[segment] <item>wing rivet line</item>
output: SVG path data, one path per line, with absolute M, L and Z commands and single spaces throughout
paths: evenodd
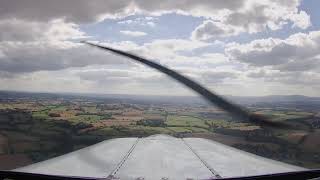
M 207 163 L 207 162 L 202 159 L 198 153 L 196 153 L 196 152 L 182 137 L 181 139 L 184 143 L 195 156 L 200 160 L 207 169 L 209 169 L 209 170 L 215 177 L 216 178 L 223 178 L 216 172 L 218 171 L 216 171 L 208 164 Z
M 137 138 L 137 140 L 135 142 L 126 154 L 118 164 L 116 167 L 110 174 L 106 179 L 109 180 L 120 179 L 115 176 L 122 166 L 126 161 L 129 158 L 130 154 L 131 154 L 138 143 L 140 139 L 141 138 Z

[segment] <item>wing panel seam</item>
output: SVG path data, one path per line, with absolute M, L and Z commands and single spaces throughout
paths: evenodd
M 191 152 L 198 158 L 207 169 L 209 169 L 210 172 L 217 178 L 222 178 L 218 173 L 218 172 L 213 169 L 206 161 L 202 159 L 198 153 L 182 138 L 181 139 Z
M 115 169 L 112 171 L 111 172 L 107 178 L 108 179 L 114 179 L 115 176 L 122 166 L 126 161 L 129 157 L 130 155 L 133 151 L 138 143 L 140 139 L 141 138 L 137 138 L 137 139 L 126 154 L 122 159 L 117 165 Z

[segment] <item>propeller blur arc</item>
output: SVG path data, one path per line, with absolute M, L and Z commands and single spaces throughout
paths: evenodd
M 234 117 L 238 118 L 240 120 L 247 122 L 251 122 L 260 125 L 264 126 L 277 127 L 287 127 L 287 125 L 281 123 L 268 120 L 266 117 L 252 113 L 245 108 L 241 107 L 240 106 L 230 102 L 224 98 L 210 91 L 196 82 L 182 75 L 175 71 L 168 68 L 157 63 L 127 52 L 116 49 L 85 41 L 81 41 L 84 43 L 116 54 L 122 56 L 126 57 L 150 67 L 155 69 L 167 75 L 172 78 L 188 87 L 196 92 L 212 104 L 230 113 Z

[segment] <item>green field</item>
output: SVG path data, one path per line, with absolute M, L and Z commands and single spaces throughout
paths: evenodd
M 201 119 L 194 117 L 189 116 L 185 116 L 169 115 L 167 120 L 166 123 L 169 126 L 178 126 L 189 127 L 193 127 L 208 128 L 209 126 L 205 124 L 205 121 Z
M 261 111 L 257 111 L 256 113 L 262 114 L 267 116 L 274 120 L 278 121 L 282 121 L 286 120 L 293 119 L 307 118 L 313 115 L 313 114 L 309 112 L 295 111 L 281 111 L 267 110 L 263 110 Z
M 283 160 L 287 154 L 293 157 L 293 161 L 298 162 L 312 163 L 318 161 L 320 162 L 320 158 L 310 159 L 304 159 L 299 148 L 291 150 L 303 141 L 303 146 L 298 147 L 304 150 L 304 145 L 308 145 L 314 147 L 320 147 L 315 143 L 318 136 L 309 136 L 310 124 L 315 122 L 314 113 L 299 110 L 291 109 L 280 110 L 276 109 L 256 108 L 256 113 L 264 114 L 275 120 L 283 121 L 286 120 L 291 123 L 300 127 L 305 127 L 298 131 L 287 130 L 282 129 L 269 131 L 265 131 L 262 127 L 254 125 L 250 123 L 242 123 L 231 118 L 227 118 L 226 114 L 222 112 L 200 109 L 185 109 L 178 106 L 171 109 L 168 107 L 161 108 L 156 106 L 151 110 L 147 106 L 142 106 L 137 110 L 133 110 L 130 104 L 125 106 L 119 105 L 119 109 L 108 109 L 100 102 L 95 105 L 94 102 L 79 102 L 75 103 L 63 101 L 58 102 L 54 100 L 51 105 L 48 99 L 32 106 L 32 102 L 19 102 L 15 104 L 0 105 L 0 109 L 3 109 L 0 115 L 0 135 L 9 140 L 8 145 L 3 147 L 0 152 L 11 153 L 23 153 L 27 155 L 35 162 L 66 153 L 76 149 L 90 145 L 107 139 L 127 137 L 145 137 L 156 134 L 167 134 L 178 137 L 198 137 L 211 139 L 237 147 L 241 147 L 244 150 L 260 155 L 267 155 L 274 158 Z M 318 150 L 313 152 L 304 152 L 309 153 L 307 157 L 316 157 Z M 266 144 L 276 145 L 282 148 L 275 149 Z M 123 120 L 128 121 L 133 121 L 126 124 L 118 122 Z M 98 123 L 109 118 L 111 122 Z M 148 123 L 136 123 L 141 119 Z M 11 107 L 6 111 L 5 107 Z M 290 152 L 286 151 L 291 148 Z M 233 138 L 237 140 L 229 140 Z
M 49 115 L 49 113 L 53 113 L 66 111 L 67 107 L 60 105 L 48 105 L 46 106 L 41 110 L 34 112 L 32 112 L 32 116 L 35 118 L 42 119 L 46 119 L 50 118 Z
M 97 121 L 101 120 L 105 118 L 103 116 L 95 115 L 78 115 L 70 119 L 71 121 L 76 122 L 81 122 L 92 123 L 99 122 Z

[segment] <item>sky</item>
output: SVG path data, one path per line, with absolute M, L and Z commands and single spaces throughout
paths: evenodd
M 320 0 L 181 0 L 177 1 L 135 0 L 0 0 L 0 90 L 7 90 L 41 92 L 61 92 L 115 94 L 181 95 L 195 95 L 190 90 L 154 70 L 126 59 L 80 43 L 83 40 L 92 41 L 103 45 L 121 49 L 147 58 L 178 71 L 212 90 L 220 94 L 239 96 L 292 95 L 320 96 L 320 22 Z

